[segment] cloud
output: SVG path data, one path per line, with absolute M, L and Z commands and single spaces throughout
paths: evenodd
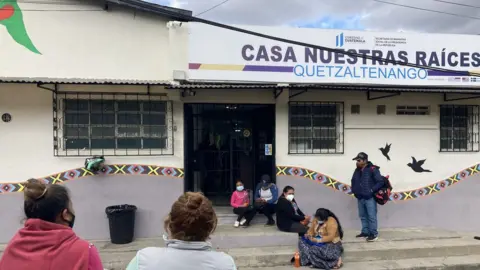
M 302 27 L 361 29 L 379 31 L 404 31 L 469 34 L 480 34 L 478 27 L 480 20 L 457 17 L 379 3 L 371 0 L 244 0 L 231 0 L 226 3 L 203 15 L 201 17 L 225 23 L 259 25 L 288 25 Z M 469 8 L 428 0 L 415 1 L 409 0 L 385 0 L 396 3 L 480 18 L 480 9 Z M 224 0 L 148 0 L 157 3 L 191 10 L 196 14 L 202 12 Z M 476 0 L 450 0 L 459 3 L 480 6 L 480 2 Z

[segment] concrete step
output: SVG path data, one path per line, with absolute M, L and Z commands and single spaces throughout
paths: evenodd
M 455 232 L 431 229 L 410 228 L 412 229 L 398 229 L 382 230 L 380 239 L 374 243 L 366 243 L 364 239 L 355 239 L 355 231 L 346 231 L 343 243 L 345 249 L 344 262 L 349 263 L 366 262 L 388 260 L 405 260 L 424 257 L 466 256 L 472 254 L 480 254 L 480 241 L 475 240 L 471 237 L 466 238 Z M 234 257 L 237 265 L 243 269 L 251 267 L 264 267 L 287 266 L 296 249 L 298 238 L 295 234 L 279 232 L 275 227 L 253 226 L 247 229 L 237 228 L 230 226 L 220 226 L 210 240 L 215 248 L 221 251 L 225 251 Z M 163 240 L 159 237 L 149 239 L 138 239 L 133 243 L 125 245 L 114 245 L 106 241 L 93 241 L 100 252 L 105 268 L 115 270 L 123 270 L 128 263 L 135 255 L 138 250 L 148 246 L 164 246 Z
M 217 215 L 219 225 L 233 225 L 234 223 L 237 219 L 237 215 L 233 213 L 233 211 L 231 207 L 221 207 L 215 206 L 215 211 Z M 261 224 L 265 224 L 268 220 L 265 215 L 258 213 L 257 214 L 252 221 L 251 224 L 256 225 Z M 275 219 L 275 214 L 274 217 Z
M 354 243 L 344 244 L 345 253 L 343 258 L 345 263 L 370 262 L 374 261 L 412 259 L 419 258 L 462 256 L 467 256 L 473 254 L 480 254 L 480 242 L 472 239 L 459 238 L 446 240 L 442 239 L 414 241 L 387 241 L 371 243 Z M 288 265 L 296 249 L 296 246 L 286 246 L 280 247 L 275 247 L 248 248 L 230 249 L 224 251 L 231 255 L 234 259 L 238 267 L 265 267 L 284 266 Z
M 371 261 L 350 263 L 346 262 L 341 270 L 410 270 L 457 270 L 461 269 L 466 270 L 476 270 L 480 269 L 480 255 L 471 255 L 469 256 L 439 257 L 420 258 L 410 259 L 393 260 Z M 296 269 L 291 266 L 281 266 L 279 267 L 241 268 L 237 270 L 287 270 Z M 300 269 L 312 269 L 308 267 L 297 268 Z

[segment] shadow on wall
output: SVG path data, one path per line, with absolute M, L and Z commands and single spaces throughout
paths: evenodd
M 403 200 L 395 200 L 384 205 L 378 207 L 379 228 L 409 227 L 434 227 L 451 230 L 468 231 L 477 231 L 480 218 L 477 213 L 477 206 L 480 202 L 479 192 L 480 188 L 480 174 L 475 174 L 442 192 L 439 192 L 442 188 L 427 197 L 419 196 L 415 198 L 411 197 L 406 199 L 405 195 L 401 195 Z M 289 184 L 295 188 L 296 199 L 301 209 L 310 215 L 318 208 L 322 207 L 330 209 L 337 215 L 345 228 L 352 229 L 360 229 L 360 221 L 358 217 L 357 200 L 352 196 L 345 196 L 349 191 L 349 187 L 342 189 L 345 185 L 330 179 L 330 183 L 324 183 L 303 177 L 291 176 L 279 173 L 277 177 L 277 183 L 280 189 Z M 424 188 L 426 194 L 428 189 Z
M 173 177 L 161 175 L 159 170 L 158 175 L 112 174 L 85 177 L 65 182 L 71 193 L 76 216 L 76 220 L 74 229 L 79 236 L 86 239 L 109 239 L 108 220 L 105 213 L 106 206 L 121 204 L 132 204 L 138 207 L 136 222 L 135 237 L 144 237 L 161 236 L 163 232 L 163 220 L 168 213 L 172 204 L 183 191 L 183 172 L 181 177 Z M 2 229 L 0 233 L 0 242 L 6 243 L 22 225 L 23 217 L 23 193 L 18 190 L 12 193 L 0 195 L 0 202 L 4 209 L 11 209 L 2 213 Z M 1 185 L 12 185 L 10 184 L 0 184 Z

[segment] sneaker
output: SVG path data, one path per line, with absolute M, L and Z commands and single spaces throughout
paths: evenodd
M 369 236 L 368 236 L 366 240 L 369 242 L 374 242 L 378 240 L 378 235 L 374 236 L 375 235 L 371 235 Z
M 234 226 L 234 227 L 238 228 L 240 224 L 240 222 L 239 221 L 235 221 Z
M 244 228 L 246 228 L 250 226 L 250 224 L 246 222 L 245 222 L 245 223 L 240 225 Z
M 240 222 L 239 224 L 242 226 L 246 223 L 246 219 L 244 217 Z
M 367 234 L 361 233 L 357 235 L 356 234 L 356 238 L 366 238 L 370 235 Z

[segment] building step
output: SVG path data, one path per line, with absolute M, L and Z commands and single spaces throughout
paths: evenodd
M 364 239 L 355 239 L 355 231 L 346 231 L 343 243 L 345 250 L 344 260 L 346 264 L 357 263 L 371 263 L 372 261 L 409 260 L 417 258 L 437 258 L 451 256 L 467 256 L 471 254 L 480 254 L 480 241 L 475 240 L 471 237 L 466 238 L 455 232 L 431 229 L 410 228 L 412 229 L 400 229 L 382 230 L 380 239 L 374 243 L 366 243 Z M 219 226 L 211 240 L 212 244 L 217 250 L 226 252 L 234 258 L 238 267 L 242 269 L 258 267 L 276 267 L 287 266 L 296 249 L 298 238 L 297 234 L 280 232 L 275 227 L 253 226 L 246 229 L 229 226 Z M 133 258 L 138 250 L 148 246 L 164 246 L 163 240 L 159 238 L 152 238 L 148 239 L 138 239 L 133 243 L 125 245 L 114 245 L 106 241 L 93 241 L 99 250 L 106 269 L 117 270 L 124 270 L 129 261 Z
M 233 225 L 237 219 L 237 215 L 233 213 L 233 211 L 231 207 L 221 207 L 215 206 L 215 211 L 217 215 L 219 225 Z M 258 213 L 257 213 L 251 223 L 253 225 L 266 224 L 267 220 L 268 220 L 266 216 L 262 214 Z M 273 215 L 274 217 L 275 219 L 275 215 Z
M 372 243 L 354 243 L 344 244 L 345 253 L 343 257 L 345 263 L 372 262 L 372 261 L 393 260 L 438 257 L 467 256 L 473 254 L 480 254 L 480 242 L 470 239 L 459 238 L 460 239 L 443 239 L 412 241 L 387 241 Z M 238 267 L 267 267 L 284 266 L 288 265 L 296 249 L 296 246 L 286 246 L 280 247 L 245 248 L 229 249 L 224 251 L 233 257 Z
M 346 262 L 341 269 L 344 270 L 408 270 L 460 270 L 458 269 L 467 270 L 476 270 L 480 269 L 480 255 L 469 255 L 470 256 L 438 257 L 417 258 L 409 259 L 391 260 L 373 261 L 350 263 Z M 293 266 L 282 266 L 276 267 L 238 268 L 238 270 L 291 270 Z M 308 267 L 303 267 L 299 269 L 312 269 Z

